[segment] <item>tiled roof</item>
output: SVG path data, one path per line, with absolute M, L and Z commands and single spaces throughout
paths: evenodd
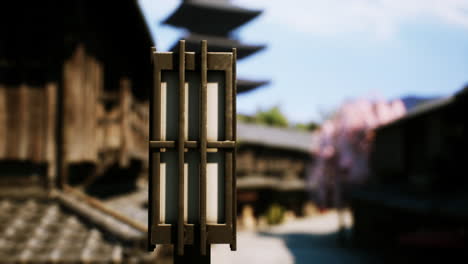
M 465 102 L 468 91 L 468 86 L 465 86 L 462 90 L 458 91 L 455 95 L 446 97 L 441 97 L 434 99 L 425 101 L 419 104 L 408 110 L 406 114 L 400 118 L 392 122 L 382 126 L 377 129 L 384 129 L 387 127 L 392 127 L 396 125 L 400 124 L 404 122 L 433 112 L 445 108 L 450 105 L 455 104 L 462 104 Z
M 144 235 L 143 233 L 120 221 L 112 216 L 105 213 L 101 211 L 97 210 L 85 203 L 80 202 L 80 200 L 75 197 L 71 195 L 67 195 L 59 192 L 56 196 L 60 201 L 63 204 L 74 211 L 78 214 L 91 221 L 97 226 L 98 226 L 107 232 L 111 233 L 115 236 L 122 241 L 128 241 L 126 242 L 136 243 L 141 240 Z
M 254 90 L 256 88 L 261 86 L 266 85 L 270 82 L 268 81 L 263 80 L 259 80 L 261 81 L 255 80 L 237 79 L 237 94 L 242 93 Z
M 131 218 L 135 221 L 143 225 L 147 225 L 148 221 L 148 211 L 147 207 L 148 203 L 148 187 L 144 186 L 133 192 L 125 194 L 113 196 L 102 201 L 107 206 Z
M 279 179 L 274 177 L 270 177 L 258 176 L 253 175 L 249 177 L 242 177 L 237 179 L 237 187 L 242 190 L 245 189 L 272 189 L 278 191 L 305 191 L 307 186 L 304 180 L 296 178 L 297 179 Z
M 413 108 L 400 118 L 381 126 L 376 129 L 380 130 L 388 127 L 392 127 L 403 123 L 414 118 L 429 114 L 434 111 L 437 111 L 455 102 L 455 96 L 450 97 L 440 98 L 425 102 L 418 105 Z
M 93 222 L 80 216 L 57 199 L 47 198 L 35 198 L 23 199 L 2 197 L 0 201 L 0 263 L 122 263 L 126 263 L 128 257 L 134 257 L 142 259 L 143 253 L 137 253 L 134 248 L 117 236 L 104 230 Z
M 261 145 L 274 148 L 280 148 L 302 152 L 311 153 L 317 145 L 313 132 L 304 132 L 292 129 L 271 127 L 262 125 L 250 124 L 238 122 L 237 127 L 237 137 L 240 144 L 245 143 Z
M 163 23 L 179 27 L 184 27 L 193 32 L 211 34 L 224 35 L 261 14 L 262 11 L 246 9 L 232 4 L 228 2 L 210 1 L 188 1 L 181 4 Z

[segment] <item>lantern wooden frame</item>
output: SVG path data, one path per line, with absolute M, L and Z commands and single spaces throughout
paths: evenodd
M 153 250 L 156 244 L 175 244 L 178 255 L 184 255 L 184 245 L 199 245 L 201 255 L 205 255 L 210 244 L 230 244 L 231 250 L 236 250 L 236 183 L 235 174 L 236 128 L 236 50 L 229 52 L 207 52 L 207 41 L 201 41 L 201 53 L 189 52 L 185 51 L 185 41 L 181 40 L 179 44 L 179 53 L 153 51 L 154 75 L 155 84 L 151 92 L 150 103 L 149 177 L 149 196 L 148 239 L 149 249 Z M 206 219 L 207 205 L 207 149 L 224 150 L 224 213 L 225 223 L 219 224 L 208 224 Z M 160 222 L 160 175 L 161 155 L 167 148 L 177 151 L 178 192 L 177 215 L 177 224 L 166 224 Z M 207 141 L 207 78 L 211 71 L 224 71 L 224 107 L 224 141 Z M 161 139 L 161 77 L 164 71 L 178 72 L 178 94 L 178 135 L 177 140 L 169 141 Z M 187 150 L 198 151 L 200 155 L 199 174 L 199 223 L 194 224 L 186 223 L 183 216 L 187 206 L 184 202 L 184 190 L 187 183 L 184 179 L 184 154 Z M 199 132 L 200 138 L 196 141 L 190 141 L 185 137 L 186 131 L 185 87 L 187 71 L 200 72 Z

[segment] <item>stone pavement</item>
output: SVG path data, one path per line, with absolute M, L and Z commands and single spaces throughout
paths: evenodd
M 293 220 L 287 223 L 261 231 L 238 231 L 238 250 L 232 253 L 227 245 L 218 245 L 213 247 L 212 252 L 212 263 L 237 264 L 253 264 L 258 263 L 287 264 L 294 263 L 298 264 L 311 263 L 318 263 L 322 264 L 331 263 L 380 263 L 384 262 L 381 256 L 368 252 L 347 247 L 341 247 L 338 242 L 338 237 L 337 233 L 339 224 L 339 219 L 336 211 L 331 211 L 317 216 Z M 343 221 L 346 227 L 351 227 L 352 221 L 349 212 L 344 214 Z

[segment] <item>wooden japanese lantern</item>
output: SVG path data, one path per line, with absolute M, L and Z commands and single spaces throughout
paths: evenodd
M 236 50 L 229 52 L 207 52 L 207 41 L 202 41 L 200 52 L 185 52 L 185 41 L 181 40 L 178 53 L 153 51 L 154 75 L 155 84 L 150 96 L 149 187 L 149 226 L 148 243 L 151 251 L 158 244 L 173 244 L 178 255 L 184 255 L 184 246 L 193 245 L 200 249 L 200 255 L 206 255 L 211 244 L 229 244 L 233 251 L 236 247 L 236 190 L 235 167 L 236 131 Z

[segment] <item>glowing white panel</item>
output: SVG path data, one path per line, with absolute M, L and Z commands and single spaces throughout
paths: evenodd
M 161 208 L 165 208 L 160 210 L 161 217 L 160 218 L 162 223 L 167 224 L 173 224 L 177 223 L 178 213 L 178 190 L 177 157 L 177 152 L 169 149 L 167 151 L 161 153 L 160 180 L 160 204 Z
M 218 163 L 207 163 L 206 168 L 207 176 L 206 174 L 207 186 L 206 202 L 207 200 L 206 211 L 207 223 L 212 224 L 217 224 L 218 222 L 218 176 Z
M 185 181 L 184 188 L 184 222 L 187 223 L 188 223 L 188 209 L 189 205 L 188 198 L 189 197 L 188 192 L 188 164 L 186 163 L 184 163 L 184 183 Z
M 184 134 L 185 140 L 188 140 L 188 134 L 189 128 L 188 130 L 189 122 L 189 85 L 186 81 L 185 86 L 185 99 L 184 97 L 185 110 L 184 131 L 185 129 Z
M 161 153 L 160 184 L 160 222 L 166 224 L 175 224 L 178 216 L 178 197 L 177 192 L 178 188 L 177 155 L 174 149 L 170 148 Z M 179 96 L 177 82 L 173 75 L 166 75 L 167 82 L 161 82 L 161 140 L 176 140 L 178 136 L 178 109 L 177 105 Z M 188 222 L 192 223 L 198 220 L 198 164 L 199 158 L 190 153 L 189 158 L 184 165 L 184 179 L 185 183 L 184 188 L 184 222 Z M 184 125 L 185 131 L 185 140 L 188 140 L 191 128 L 192 137 L 197 136 L 198 124 L 198 106 L 198 97 L 199 89 L 197 84 L 187 82 L 185 85 L 185 96 L 184 100 L 185 106 L 185 121 Z
M 207 84 L 207 140 L 210 141 L 217 141 L 218 139 L 218 83 L 214 83 L 212 82 Z
M 178 160 L 177 149 L 169 148 L 161 153 L 160 174 L 160 224 L 176 224 L 178 216 Z M 218 152 L 208 154 L 207 173 L 207 223 L 212 224 L 224 223 L 224 152 L 213 149 L 207 149 L 208 152 Z M 161 141 L 178 141 L 178 114 L 179 94 L 177 74 L 165 73 L 161 85 Z M 207 140 L 212 141 L 224 140 L 224 88 L 223 75 L 217 73 L 209 76 L 210 80 L 207 84 Z M 200 154 L 196 149 L 185 152 L 184 176 L 184 192 L 183 196 L 184 206 L 183 218 L 185 223 L 199 223 L 199 170 Z M 200 82 L 198 73 L 186 75 L 184 104 L 185 108 L 184 136 L 186 140 L 200 141 L 200 119 L 199 115 L 200 103 Z
M 160 163 L 160 223 L 165 223 L 165 219 L 166 211 L 165 207 L 166 203 L 166 163 Z
M 167 199 L 169 199 L 166 194 L 166 190 L 169 188 L 174 189 L 167 185 L 166 177 L 173 177 L 173 175 L 167 175 L 166 163 L 160 163 L 160 185 L 161 189 L 160 194 L 160 200 L 161 204 L 160 209 L 160 223 L 168 223 L 165 219 L 171 219 L 176 216 L 169 216 L 170 212 L 166 211 Z M 189 197 L 194 200 L 194 194 L 189 194 L 189 188 L 188 184 L 185 184 L 184 193 L 184 201 L 185 205 L 184 212 L 184 222 L 187 223 L 189 222 L 189 206 L 196 206 L 192 203 L 189 203 Z M 188 163 L 184 163 L 184 178 L 186 183 L 190 182 L 189 181 L 189 167 Z M 170 210 L 173 211 L 175 210 Z
M 167 110 L 166 112 L 167 106 L 167 82 L 162 82 L 161 85 L 161 140 L 164 141 L 166 140 L 166 132 L 167 128 L 166 123 L 167 117 L 166 119 L 167 114 Z

